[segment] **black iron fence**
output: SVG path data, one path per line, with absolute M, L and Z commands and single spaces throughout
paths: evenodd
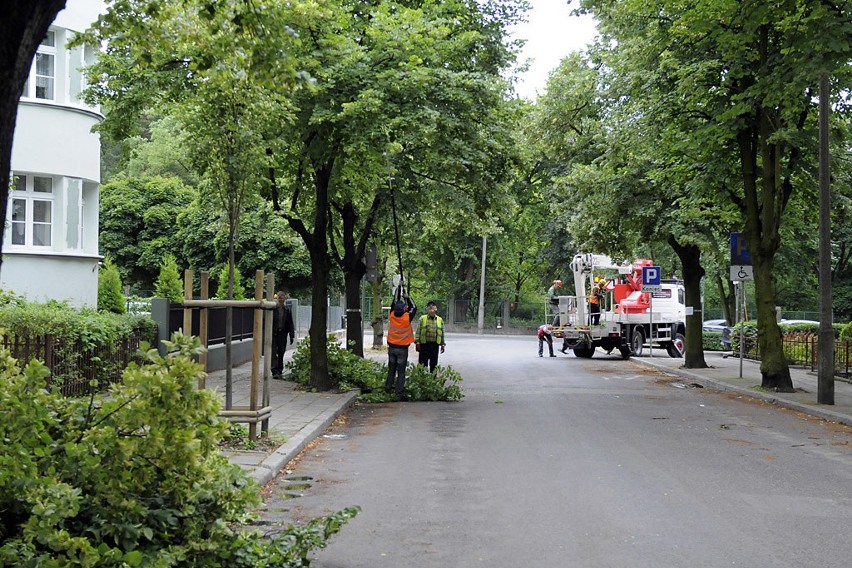
M 231 308 L 233 313 L 232 336 L 233 342 L 251 338 L 253 334 L 254 316 L 254 308 Z M 227 308 L 208 308 L 208 345 L 224 344 L 226 333 L 226 316 Z M 169 334 L 183 328 L 184 308 L 179 305 L 172 305 L 169 309 Z M 194 309 L 192 313 L 192 329 L 190 333 L 195 336 L 200 336 L 200 310 Z
M 783 351 L 789 365 L 795 365 L 809 367 L 811 371 L 816 371 L 819 362 L 818 353 L 818 335 L 813 333 L 794 332 L 785 334 L 782 338 Z M 834 351 L 835 359 L 835 376 L 842 377 L 848 380 L 852 380 L 852 342 L 837 339 L 835 343 Z M 745 337 L 743 353 L 746 358 L 760 360 L 761 356 L 759 345 L 755 337 Z M 736 344 L 732 347 L 735 353 L 740 352 L 737 344 L 738 338 L 734 337 Z

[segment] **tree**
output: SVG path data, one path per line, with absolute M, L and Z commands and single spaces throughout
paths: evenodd
M 155 286 L 155 297 L 166 298 L 171 302 L 177 304 L 182 304 L 184 297 L 184 287 L 174 255 L 168 254 L 162 260 L 158 277 Z
M 100 187 L 100 227 L 99 242 L 101 250 L 112 258 L 128 284 L 146 290 L 151 290 L 161 267 L 162 259 L 168 254 L 184 257 L 180 253 L 183 243 L 178 232 L 179 216 L 193 206 L 193 202 L 198 196 L 198 192 L 175 178 L 142 177 L 120 177 Z
M 501 128 L 493 109 L 499 107 L 502 82 L 498 73 L 512 57 L 502 42 L 506 27 L 515 16 L 518 2 L 505 0 L 482 3 L 413 1 L 398 4 L 345 1 L 336 1 L 334 15 L 299 31 L 304 38 L 298 58 L 306 62 L 306 70 L 316 80 L 314 88 L 294 92 L 295 120 L 283 133 L 274 155 L 281 175 L 273 177 L 271 200 L 304 242 L 311 256 L 313 303 L 311 330 L 312 387 L 332 388 L 326 366 L 325 309 L 332 258 L 343 268 L 348 306 L 359 305 L 361 279 L 365 273 L 364 252 L 379 211 L 387 211 L 386 174 L 390 159 L 394 177 L 407 180 L 396 189 L 415 188 L 448 201 L 461 195 L 460 200 L 488 197 L 489 182 L 503 170 L 486 166 L 497 163 L 496 138 L 486 138 Z M 355 350 L 361 351 L 361 313 L 349 312 L 346 332 Z M 474 211 L 479 216 L 485 209 L 477 202 Z M 448 208 L 444 201 L 442 212 L 468 210 Z M 450 194 L 448 187 L 463 191 Z
M 266 161 L 266 139 L 277 123 L 289 119 L 290 111 L 287 95 L 296 78 L 289 56 L 293 36 L 288 17 L 302 17 L 312 11 L 293 10 L 286 2 L 272 2 L 260 8 L 250 1 L 209 3 L 203 0 L 186 0 L 170 3 L 154 0 L 124 0 L 113 3 L 106 14 L 78 42 L 96 41 L 107 46 L 91 74 L 99 79 L 86 90 L 89 101 L 109 101 L 111 111 L 101 128 L 118 139 L 135 133 L 140 115 L 147 106 L 174 117 L 192 142 L 190 154 L 193 168 L 201 180 L 201 192 L 220 205 L 228 224 L 228 299 L 233 299 L 233 277 L 240 216 L 244 207 L 257 192 Z M 232 307 L 226 308 L 226 405 L 230 408 L 231 376 L 231 333 Z
M 98 279 L 98 297 L 97 306 L 99 311 L 107 311 L 119 314 L 125 313 L 126 309 L 126 300 L 122 291 L 121 277 L 116 267 L 108 257 L 103 261 L 103 267 L 99 270 Z
M 846 7 L 825 1 L 785 0 L 769 5 L 761 1 L 723 2 L 706 0 L 687 4 L 662 0 L 641 3 L 620 3 L 607 0 L 584 0 L 580 4 L 598 17 L 603 38 L 623 57 L 631 58 L 636 67 L 670 77 L 671 97 L 679 100 L 681 112 L 711 117 L 706 127 L 696 132 L 681 131 L 683 138 L 708 141 L 721 148 L 717 162 L 739 165 L 739 187 L 724 187 L 721 192 L 741 210 L 754 267 L 763 386 L 790 392 L 792 388 L 789 371 L 781 346 L 781 334 L 774 317 L 776 300 L 773 276 L 776 256 L 781 240 L 781 223 L 800 175 L 807 167 L 807 153 L 815 148 L 813 112 L 815 108 L 813 88 L 821 72 L 843 75 L 852 47 L 844 40 L 852 30 L 852 21 Z
M 19 2 L 12 0 L 0 1 L 0 83 L 0 218 L 5 221 L 11 185 L 10 174 L 12 170 L 11 163 L 12 144 L 17 116 L 18 102 L 26 80 L 29 75 L 31 64 L 37 49 L 59 11 L 65 7 L 66 0 L 33 0 L 26 2 Z M 0 248 L 1 250 L 5 232 L 0 232 Z

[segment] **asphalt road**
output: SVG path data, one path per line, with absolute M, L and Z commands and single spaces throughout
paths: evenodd
M 451 365 L 463 374 L 465 399 L 455 403 L 403 403 L 356 406 L 287 472 L 270 485 L 264 524 L 299 522 L 356 504 L 364 510 L 314 556 L 317 568 L 448 567 L 804 567 L 848 567 L 852 561 L 852 435 L 849 430 L 751 399 L 692 387 L 681 380 L 599 352 L 589 361 L 568 355 L 538 358 L 536 338 L 452 335 L 440 363 Z

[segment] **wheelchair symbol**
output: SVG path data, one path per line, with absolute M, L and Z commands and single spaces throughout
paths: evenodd
M 748 277 L 748 272 L 742 267 L 741 266 L 737 274 L 738 278 L 742 280 Z

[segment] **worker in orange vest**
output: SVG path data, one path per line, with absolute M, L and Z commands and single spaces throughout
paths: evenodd
M 389 323 L 387 336 L 388 354 L 388 374 L 386 384 L 386 392 L 395 392 L 398 400 L 407 400 L 405 393 L 406 369 L 410 345 L 415 341 L 415 335 L 411 324 L 415 316 L 417 309 L 411 297 L 403 296 L 401 289 L 398 287 L 389 317 Z

